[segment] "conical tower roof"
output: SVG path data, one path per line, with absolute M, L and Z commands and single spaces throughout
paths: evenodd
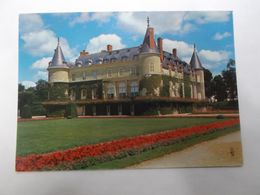
M 198 56 L 195 44 L 194 45 L 194 49 L 191 59 L 190 64 L 193 69 L 203 69 L 202 65 Z
M 149 26 L 149 16 L 147 19 L 147 28 L 143 43 L 141 47 L 141 52 L 147 53 L 151 52 L 152 53 L 159 53 L 159 51 L 156 45 L 154 38 L 154 30 L 153 28 Z
M 55 50 L 54 55 L 51 62 L 50 61 L 49 67 L 65 67 L 67 66 L 67 62 L 65 60 L 62 50 L 60 46 L 60 42 L 58 37 L 58 41 L 57 48 Z

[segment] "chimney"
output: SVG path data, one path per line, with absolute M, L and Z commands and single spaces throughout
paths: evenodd
M 176 58 L 177 56 L 177 49 L 175 48 L 173 48 L 172 51 L 173 56 Z
M 107 47 L 107 51 L 111 53 L 112 51 L 112 45 L 108 44 Z
M 157 40 L 157 45 L 159 49 L 160 57 L 161 61 L 163 61 L 163 56 L 164 58 L 163 53 L 163 40 L 160 36 Z
M 155 44 L 154 37 L 154 29 L 152 28 L 148 28 L 149 32 L 149 46 L 151 49 L 155 48 L 154 42 Z
M 84 50 L 80 52 L 80 56 L 87 56 L 89 53 Z

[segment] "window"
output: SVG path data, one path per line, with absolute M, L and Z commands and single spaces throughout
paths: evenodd
M 93 79 L 97 79 L 97 72 L 92 72 Z
M 200 82 L 200 75 L 197 75 L 197 82 Z
M 87 90 L 86 89 L 82 89 L 81 92 L 81 99 L 86 99 L 87 94 Z
M 139 87 L 137 82 L 135 81 L 131 83 L 131 96 L 137 96 L 139 91 Z
M 110 83 L 109 82 L 107 89 L 107 94 L 108 98 L 113 98 L 114 96 L 114 84 Z
M 71 89 L 70 92 L 70 98 L 71 100 L 75 100 L 76 98 L 76 94 L 74 89 Z
M 123 61 L 127 61 L 128 57 L 126 56 L 124 56 L 120 59 Z
M 135 76 L 136 74 L 136 67 L 132 67 L 131 69 L 130 67 L 130 75 Z
M 108 78 L 112 77 L 112 70 L 110 70 L 112 69 L 108 70 L 107 75 L 107 77 L 110 77 Z
M 72 81 L 75 81 L 76 77 L 76 75 L 74 74 L 72 74 Z
M 125 97 L 126 95 L 126 86 L 125 82 L 120 82 L 119 85 L 119 96 L 121 97 Z
M 83 72 L 82 77 L 83 80 L 86 80 L 86 74 L 87 73 Z
M 154 63 L 150 63 L 149 67 L 149 71 L 152 72 L 154 72 Z
M 97 88 L 93 88 L 92 91 L 92 99 L 97 99 Z
M 120 68 L 119 70 L 119 74 L 118 72 L 119 76 L 123 76 L 123 72 L 124 72 L 123 68 Z

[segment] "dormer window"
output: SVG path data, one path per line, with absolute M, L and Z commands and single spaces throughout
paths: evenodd
M 127 61 L 128 57 L 126 56 L 124 56 L 120 59 L 123 61 Z
M 92 59 L 89 59 L 87 62 L 88 65 L 91 65 L 93 63 Z
M 116 60 L 116 58 L 111 58 L 111 63 L 115 62 Z

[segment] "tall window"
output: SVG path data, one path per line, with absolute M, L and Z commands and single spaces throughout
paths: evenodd
M 152 72 L 154 72 L 154 63 L 150 63 L 149 67 L 149 71 Z
M 110 68 L 107 73 L 107 77 L 110 77 L 108 78 L 112 77 L 112 70 Z
M 85 89 L 81 89 L 81 99 L 86 99 L 87 95 L 87 90 Z
M 135 81 L 131 83 L 131 96 L 137 96 L 139 92 L 139 86 L 137 82 Z
M 76 94 L 74 89 L 71 89 L 70 92 L 70 98 L 71 100 L 75 100 L 76 98 Z
M 97 77 L 97 72 L 93 71 L 95 72 L 92 72 L 93 79 L 95 79 L 96 81 Z
M 82 75 L 82 79 L 85 80 L 86 80 L 86 72 L 83 72 Z
M 123 70 L 124 72 L 123 68 L 120 68 L 119 71 L 119 76 L 123 76 Z
M 75 81 L 76 77 L 76 75 L 74 74 L 72 74 L 72 81 Z
M 121 97 L 125 97 L 126 95 L 126 86 L 125 82 L 120 82 L 119 85 L 119 96 Z
M 135 76 L 136 74 L 136 67 L 131 67 L 130 70 L 130 75 Z
M 113 98 L 114 96 L 114 84 L 110 83 L 109 82 L 107 90 L 107 94 L 108 98 Z
M 97 99 L 97 88 L 93 88 L 92 91 L 92 99 Z

